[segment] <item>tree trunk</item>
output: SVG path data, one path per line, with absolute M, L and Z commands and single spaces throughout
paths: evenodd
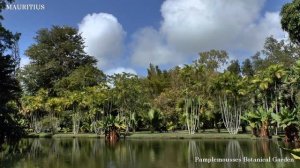
M 265 138 L 269 138 L 270 137 L 269 132 L 268 126 L 268 122 L 264 121 L 263 123 L 262 121 L 262 127 L 260 129 L 260 137 Z
M 113 143 L 118 141 L 120 137 L 116 127 L 114 126 L 113 126 L 109 128 L 108 129 L 105 134 L 105 137 L 106 141 Z

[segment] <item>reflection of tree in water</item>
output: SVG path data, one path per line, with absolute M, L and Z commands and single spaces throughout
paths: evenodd
M 29 153 L 31 149 L 29 143 L 31 143 L 27 140 L 28 141 L 19 141 L 11 143 L 8 144 L 8 143 L 1 144 L 0 149 L 0 168 L 9 167 L 16 167 L 16 165 L 19 161 L 24 160 L 25 156 L 26 158 L 27 153 Z
M 244 155 L 243 156 L 243 152 L 240 145 L 239 141 L 235 140 L 230 140 L 228 143 L 227 148 L 226 146 L 225 157 L 227 159 L 242 159 Z M 242 168 L 246 167 L 246 164 L 242 162 L 226 162 L 226 167 L 229 168 L 237 167 Z
M 41 140 L 39 138 L 35 138 L 32 143 L 31 146 L 29 154 L 30 159 L 31 158 L 35 158 L 39 156 L 41 154 L 43 147 L 41 143 Z
M 91 154 L 93 156 L 94 156 L 98 153 L 99 149 L 101 149 L 105 146 L 101 145 L 104 144 L 99 142 L 101 141 L 97 140 L 93 140 L 95 141 L 90 141 L 90 146 L 92 147 Z
M 57 156 L 58 158 L 60 151 L 60 139 L 56 139 L 52 141 L 51 146 L 51 153 Z
M 188 152 L 188 166 L 189 168 L 192 167 L 203 167 L 201 162 L 195 162 L 195 157 L 197 157 L 201 158 L 200 145 L 195 142 L 197 141 L 193 140 L 191 140 L 189 141 Z
M 137 148 L 133 146 L 133 144 L 127 141 L 123 141 L 124 145 L 120 145 L 122 146 L 122 155 L 123 153 L 122 157 L 123 163 L 125 163 L 130 167 L 136 167 L 137 159 L 138 158 L 136 158 L 138 154 L 137 155 L 137 150 L 136 150 Z
M 250 158 L 259 158 L 264 156 L 269 153 L 271 157 L 275 157 L 279 158 L 290 157 L 290 154 L 286 152 L 280 153 L 277 141 L 247 140 L 243 141 L 207 140 L 155 140 L 143 141 L 145 140 L 133 140 L 119 141 L 117 144 L 111 145 L 106 144 L 104 140 L 96 139 L 70 138 L 62 139 L 24 139 L 16 146 L 7 146 L 5 151 L 0 151 L 0 168 L 5 167 L 41 167 L 45 168 L 60 167 L 68 168 L 83 167 L 97 167 L 101 168 L 112 167 L 148 168 L 157 167 L 174 167 L 179 168 L 183 167 L 194 168 L 218 168 L 225 167 L 236 168 L 234 167 L 276 168 L 299 167 L 299 163 L 227 163 L 195 163 L 195 157 L 206 158 L 214 157 L 215 158 L 236 158 L 246 156 Z M 151 161 L 150 157 L 154 158 Z
M 75 161 L 77 161 L 80 156 L 80 148 L 79 143 L 77 138 L 73 138 L 72 145 L 72 163 L 73 165 Z

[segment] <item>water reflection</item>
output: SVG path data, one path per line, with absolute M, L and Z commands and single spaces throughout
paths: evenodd
M 202 162 L 195 162 L 195 158 L 197 157 L 202 158 L 201 151 L 202 150 L 200 145 L 198 142 L 197 144 L 195 140 L 191 140 L 189 141 L 188 154 L 188 167 L 190 168 L 199 167 L 203 167 L 202 164 Z
M 15 146 L 7 146 L 0 154 L 0 167 L 20 167 L 25 168 L 34 167 L 53 168 L 51 167 L 74 168 L 79 167 L 87 168 L 91 167 L 104 168 L 120 168 L 124 167 L 137 168 L 141 167 L 146 168 L 153 168 L 170 167 L 179 168 L 183 167 L 196 168 L 200 167 L 211 168 L 256 167 L 284 168 L 293 167 L 300 167 L 300 162 L 290 163 L 257 163 L 231 162 L 217 163 L 195 162 L 195 158 L 237 158 L 247 157 L 251 158 L 268 157 L 277 157 L 279 158 L 290 157 L 290 155 L 278 147 L 280 142 L 275 141 L 249 140 L 127 140 L 121 141 L 115 144 L 107 144 L 104 140 L 89 138 L 75 138 L 65 139 L 24 139 Z
M 227 145 L 225 154 L 225 158 L 232 159 L 242 159 L 244 156 L 243 151 L 240 145 L 239 141 L 235 140 L 230 140 Z M 245 163 L 245 162 L 240 161 L 242 162 L 226 162 L 226 164 L 225 164 L 227 168 L 237 167 L 244 168 L 246 164 Z

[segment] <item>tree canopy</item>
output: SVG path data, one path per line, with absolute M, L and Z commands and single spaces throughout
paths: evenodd
M 23 133 L 23 132 L 16 120 L 18 113 L 17 107 L 20 103 L 19 99 L 21 95 L 21 89 L 18 81 L 15 74 L 16 72 L 17 61 L 13 58 L 15 58 L 13 54 L 14 45 L 17 41 L 20 35 L 18 33 L 14 34 L 2 26 L 2 22 L 1 21 L 4 17 L 0 16 L 0 74 L 0 133 L 0 143 L 4 141 L 4 140 L 15 139 L 19 138 Z M 13 1 L 10 0 L 6 1 L 1 1 L 0 6 L 0 11 L 6 7 L 6 3 L 10 3 Z
M 291 2 L 286 4 L 282 7 L 280 15 L 282 16 L 281 21 L 282 29 L 288 32 L 291 40 L 296 43 L 299 44 L 300 44 L 300 15 L 299 17 L 300 9 L 300 0 L 294 0 Z
M 87 65 L 92 66 L 96 63 L 95 59 L 84 52 L 84 43 L 82 38 L 76 29 L 66 26 L 62 27 L 58 26 L 54 26 L 50 29 L 42 29 L 37 32 L 37 36 L 35 37 L 36 43 L 32 45 L 26 50 L 26 54 L 30 59 L 30 64 L 26 65 L 22 73 L 22 81 L 26 90 L 30 93 L 35 93 L 41 88 L 52 89 L 55 83 L 65 77 L 69 76 L 72 72 L 74 70 L 81 66 Z

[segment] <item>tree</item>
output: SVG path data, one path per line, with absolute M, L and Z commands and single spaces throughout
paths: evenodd
M 167 74 L 165 71 L 163 73 L 162 70 L 157 66 L 152 65 L 154 64 L 150 64 L 148 69 L 147 70 L 148 74 L 147 75 L 146 84 L 148 89 L 151 96 L 151 98 L 153 98 L 159 95 L 163 90 L 169 86 L 169 82 Z
M 184 107 L 184 115 L 186 122 L 187 127 L 189 132 L 189 134 L 194 134 L 199 130 L 201 126 L 204 127 L 205 126 L 203 126 L 204 120 L 208 118 L 209 115 L 208 115 L 212 107 L 211 106 L 211 102 L 207 102 L 207 101 L 208 100 L 203 98 L 199 96 L 195 98 L 185 98 Z M 204 128 L 203 128 L 203 132 L 204 130 Z
M 283 64 L 284 66 L 288 66 L 292 64 L 297 60 L 300 58 L 299 51 L 300 50 L 299 46 L 294 45 L 289 42 L 285 42 L 284 40 L 280 40 L 280 41 L 271 36 L 271 37 L 266 38 L 262 52 L 262 53 L 265 57 L 265 59 L 264 63 L 267 67 L 273 64 Z
M 294 42 L 298 44 L 300 44 L 300 18 L 299 14 L 300 10 L 300 0 L 294 0 L 291 2 L 286 4 L 282 7 L 280 15 L 281 15 L 281 23 L 282 29 L 288 32 L 289 34 L 290 39 Z
M 271 36 L 267 38 L 266 38 L 263 49 L 261 52 L 257 52 L 252 58 L 253 67 L 255 71 L 261 71 L 274 64 L 282 64 L 286 67 L 290 66 L 292 64 L 296 61 L 300 59 L 300 55 L 299 53 L 300 49 L 300 45 L 295 45 L 290 42 L 287 42 L 283 40 L 279 41 L 273 37 Z
M 91 130 L 95 132 L 96 134 L 101 133 L 104 131 L 105 116 L 108 110 L 105 108 L 107 103 L 109 91 L 110 91 L 107 85 L 105 84 L 99 84 L 99 85 L 91 87 L 85 88 L 86 92 L 85 96 L 83 100 L 84 103 L 88 109 L 88 113 L 85 116 L 86 119 L 91 121 Z
M 128 132 L 131 128 L 134 132 L 136 125 L 136 116 L 141 109 L 140 108 L 142 105 L 143 96 L 142 95 L 142 89 L 140 81 L 137 76 L 132 74 L 127 73 L 124 73 L 120 74 L 115 74 L 115 75 L 111 77 L 113 82 L 112 82 L 114 86 L 111 91 L 113 94 L 115 102 L 117 106 L 118 114 L 118 118 L 119 120 L 123 120 L 126 126 L 126 132 Z
M 206 52 L 202 52 L 198 55 L 201 57 L 197 60 L 197 64 L 198 63 L 205 66 L 205 68 L 209 71 L 217 71 L 220 66 L 225 65 L 223 64 L 227 63 L 228 55 L 226 51 L 222 50 L 211 50 Z
M 0 138 L 0 143 L 4 141 L 5 139 L 8 140 L 16 139 L 23 135 L 23 132 L 16 120 L 12 117 L 17 115 L 17 111 L 15 111 L 10 105 L 9 107 L 9 102 L 14 102 L 18 104 L 19 106 L 19 101 L 21 90 L 18 82 L 13 74 L 13 73 L 15 69 L 14 63 L 10 56 L 6 55 L 7 56 L 3 56 L 3 53 L 0 53 L 0 87 L 0 133 L 1 131 Z
M 167 126 L 165 127 L 169 130 L 173 129 L 173 130 L 178 126 L 180 125 L 179 120 L 179 114 L 176 110 L 176 103 L 179 101 L 180 97 L 179 95 L 181 94 L 179 90 L 168 88 L 157 97 L 153 100 L 153 105 L 155 109 L 159 109 L 163 115 L 164 117 L 163 126 Z
M 245 100 L 247 100 L 247 82 L 248 82 L 247 78 L 241 79 L 241 77 L 235 74 L 228 72 L 226 72 L 221 74 L 216 78 L 214 82 L 216 94 L 218 97 L 219 105 L 222 116 L 223 122 L 226 128 L 230 134 L 237 134 L 240 124 L 242 112 L 245 110 Z
M 270 109 L 265 109 L 265 108 L 261 106 L 260 105 L 257 109 L 256 115 L 257 114 L 259 119 L 260 119 L 259 123 L 260 131 L 260 137 L 265 138 L 269 138 L 271 136 L 269 131 L 269 127 L 271 123 L 271 117 L 272 111 L 271 107 Z
M 27 49 L 25 54 L 29 57 L 31 61 L 30 64 L 26 65 L 23 71 L 21 79 L 24 84 L 26 91 L 32 94 L 36 93 L 40 88 L 50 89 L 50 94 L 53 94 L 53 87 L 55 83 L 63 78 L 68 76 L 76 69 L 81 66 L 90 65 L 94 65 L 96 61 L 94 58 L 88 55 L 84 51 L 84 43 L 83 39 L 76 29 L 69 27 L 64 27 L 54 26 L 50 29 L 42 29 L 37 32 L 37 36 L 35 37 L 36 43 L 31 46 Z
M 84 65 L 86 66 L 81 66 L 71 72 L 69 76 L 64 77 L 55 83 L 54 88 L 54 90 L 58 93 L 62 93 L 67 90 L 71 91 L 78 90 L 82 90 L 88 87 L 90 87 L 95 86 L 103 82 L 105 82 L 106 78 L 103 72 L 99 70 L 93 66 L 89 65 Z
M 253 66 L 250 59 L 246 59 L 243 63 L 241 70 L 242 70 L 242 74 L 245 76 L 246 76 L 250 77 L 254 75 L 254 73 Z
M 150 128 L 152 134 L 155 131 L 160 131 L 161 126 L 162 116 L 161 112 L 157 109 L 150 109 L 148 113 L 148 115 L 150 122 Z
M 69 91 L 65 92 L 65 94 L 67 98 L 65 102 L 68 109 L 70 109 L 72 112 L 71 117 L 72 115 L 72 129 L 73 134 L 78 134 L 80 127 L 80 123 L 82 119 L 83 111 L 83 110 L 85 107 L 86 106 L 83 101 L 85 95 L 85 91 L 83 90 L 81 91 L 75 91 L 71 92 Z
M 299 139 L 298 131 L 297 126 L 299 124 L 299 120 L 297 117 L 297 109 L 295 108 L 292 110 L 290 110 L 286 107 L 282 107 L 279 113 L 271 113 L 273 121 L 271 122 L 276 122 L 284 129 L 285 133 L 285 141 L 289 142 L 298 141 Z
M 59 118 L 62 112 L 64 112 L 64 110 L 66 110 L 65 98 L 61 97 L 53 97 L 48 99 L 45 105 L 45 109 L 47 110 L 48 114 L 48 116 L 46 117 L 48 125 L 48 129 L 50 129 L 53 134 L 57 132 L 60 122 Z
M 248 122 L 249 125 L 252 129 L 252 134 L 257 137 L 258 135 L 258 131 L 260 119 L 260 117 L 256 110 L 250 109 L 252 110 L 247 111 L 241 118 L 243 120 L 247 122 Z
M 240 65 L 238 60 L 232 60 L 230 65 L 227 67 L 227 71 L 228 71 L 234 74 L 239 75 L 240 75 L 241 71 Z
M 18 110 L 16 111 L 10 104 L 10 102 L 14 102 L 15 104 L 20 105 L 19 101 L 21 90 L 19 83 L 16 78 L 15 73 L 17 63 L 14 59 L 13 53 L 13 49 L 14 45 L 19 38 L 19 34 L 14 34 L 2 26 L 2 22 L 0 22 L 0 133 L 0 143 L 6 140 L 17 139 L 21 137 L 24 133 L 17 122 L 14 117 L 17 115 Z M 12 3 L 12 0 L 5 0 L 0 2 L 0 12 L 5 8 L 7 3 Z M 0 15 L 0 21 L 4 20 L 3 19 L 2 15 Z

